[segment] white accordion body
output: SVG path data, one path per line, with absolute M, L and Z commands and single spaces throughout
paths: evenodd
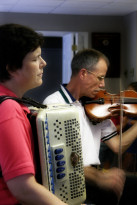
M 85 181 L 83 168 L 82 149 L 80 131 L 79 115 L 77 109 L 72 105 L 51 105 L 44 109 L 38 109 L 36 117 L 36 123 L 38 139 L 40 160 L 41 172 L 42 180 L 42 184 L 47 188 L 59 198 L 66 203 L 70 205 L 79 205 L 85 201 L 86 197 Z

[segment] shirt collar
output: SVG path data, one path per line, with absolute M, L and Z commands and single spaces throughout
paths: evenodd
M 74 102 L 77 100 L 71 95 L 71 94 L 66 87 L 66 84 L 63 84 L 62 86 L 65 90 L 71 99 L 73 103 Z
M 16 93 L 14 93 L 6 87 L 4 85 L 0 84 L 0 95 L 5 95 L 17 97 L 15 94 Z
M 0 94 L 1 96 L 4 95 L 15 97 L 18 97 L 14 94 L 16 93 L 14 93 L 3 85 L 1 83 L 0 86 Z M 26 105 L 22 104 L 20 104 L 22 108 L 26 113 L 30 113 L 30 111 Z

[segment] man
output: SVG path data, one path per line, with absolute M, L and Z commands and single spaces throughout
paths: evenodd
M 105 55 L 100 52 L 93 49 L 86 49 L 77 53 L 72 60 L 71 66 L 72 70 L 72 75 L 69 83 L 65 86 L 62 85 L 60 90 L 52 94 L 45 99 L 43 103 L 46 104 L 58 103 L 61 104 L 67 103 L 71 103 L 75 105 L 79 111 L 81 132 L 83 157 L 85 176 L 87 183 L 87 195 L 90 199 L 90 203 L 101 204 L 104 202 L 104 204 L 116 204 L 120 197 L 123 189 L 125 178 L 124 172 L 120 169 L 114 168 L 105 173 L 96 169 L 92 165 L 96 165 L 100 164 L 99 157 L 100 142 L 101 140 L 109 146 L 115 153 L 119 153 L 119 135 L 117 135 L 116 129 L 113 123 L 109 119 L 95 125 L 90 121 L 86 115 L 80 99 L 84 96 L 91 98 L 94 98 L 101 89 L 105 87 L 104 79 L 109 65 L 109 62 Z M 122 146 L 123 153 L 137 137 L 136 128 L 137 130 L 137 123 L 127 133 L 123 133 Z M 114 192 L 117 197 L 116 200 L 114 195 L 114 201 L 111 197 Z M 105 196 L 105 191 L 106 191 L 109 190 Z M 93 194 L 96 194 L 96 197 L 94 198 Z M 111 194 L 109 195 L 109 191 Z
M 29 205 L 31 204 L 36 205 L 66 205 L 43 186 L 36 181 L 35 176 L 35 163 L 33 145 L 33 137 L 30 123 L 27 117 L 29 110 L 24 104 L 20 104 L 13 100 L 6 100 L 0 104 L 0 205 L 7 205 L 24 204 Z M 43 69 L 46 65 L 46 63 L 41 56 L 41 46 L 43 42 L 43 37 L 31 29 L 21 25 L 12 24 L 0 25 L 0 96 L 5 95 L 22 98 L 25 92 L 42 84 L 42 79 Z

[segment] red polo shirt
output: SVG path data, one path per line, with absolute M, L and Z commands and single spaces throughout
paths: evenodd
M 33 145 L 32 140 L 32 132 L 30 123 L 27 117 L 28 112 L 29 114 L 29 109 L 25 106 L 22 104 L 20 104 L 13 100 L 6 100 L 0 104 L 0 169 L 1 167 L 3 177 L 0 178 L 0 204 L 5 205 L 10 205 L 15 204 L 18 202 L 16 200 L 11 194 L 7 187 L 6 182 L 7 181 L 18 176 L 30 173 L 35 174 L 32 149 Z M 4 86 L 0 85 L 0 96 L 3 95 L 16 96 L 15 94 L 6 88 Z

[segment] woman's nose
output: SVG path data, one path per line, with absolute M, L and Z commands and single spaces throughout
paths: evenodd
M 41 57 L 41 63 L 42 67 L 45 67 L 47 64 L 45 60 Z

